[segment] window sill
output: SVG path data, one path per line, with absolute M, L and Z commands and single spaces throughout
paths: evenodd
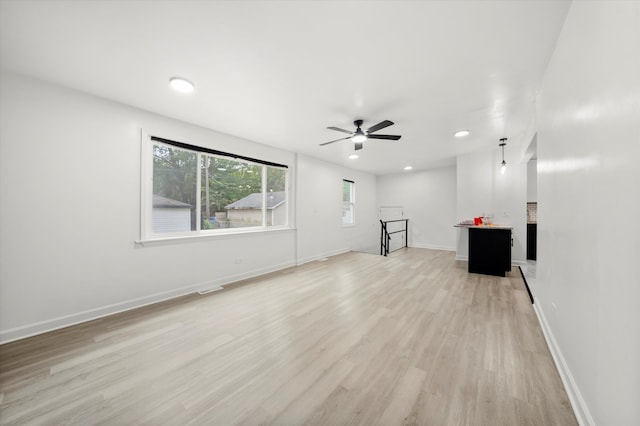
M 231 232 L 216 232 L 208 233 L 204 232 L 194 235 L 167 236 L 144 239 L 134 241 L 135 245 L 145 247 L 149 246 L 173 244 L 192 242 L 194 241 L 206 239 L 226 239 L 252 235 L 279 232 L 295 231 L 297 228 L 289 227 L 278 227 L 273 229 L 265 228 L 246 230 L 242 230 Z

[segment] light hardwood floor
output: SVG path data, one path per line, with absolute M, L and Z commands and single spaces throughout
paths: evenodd
M 422 424 L 433 425 L 573 425 L 577 424 L 517 268 L 506 279 L 466 273 L 466 263 L 454 261 L 454 253 L 422 249 L 404 249 L 386 257 L 353 252 L 256 278 L 204 296 L 193 295 L 0 346 L 0 424 L 184 424 L 366 425 Z

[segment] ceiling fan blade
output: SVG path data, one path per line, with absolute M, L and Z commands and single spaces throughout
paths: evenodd
M 369 139 L 375 139 L 394 140 L 398 140 L 402 137 L 399 135 L 379 135 L 375 134 L 371 135 L 371 134 L 366 137 Z
M 327 127 L 327 129 L 333 130 L 345 133 L 352 134 L 354 132 L 343 129 L 335 127 Z
M 367 129 L 367 133 L 372 133 L 392 125 L 394 124 L 393 122 L 388 120 L 385 120 Z
M 327 145 L 333 143 L 344 140 L 349 139 L 352 137 L 350 136 L 348 137 L 340 138 L 338 139 L 323 143 L 319 144 L 321 146 Z
M 363 143 L 361 142 L 358 142 L 354 143 L 355 147 L 354 146 L 355 151 L 360 150 L 363 148 Z

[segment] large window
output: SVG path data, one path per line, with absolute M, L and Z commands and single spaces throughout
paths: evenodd
M 352 181 L 344 179 L 343 182 L 343 225 L 350 225 L 355 223 L 355 183 Z
M 143 141 L 151 144 L 151 170 L 148 174 L 147 189 L 143 188 L 143 230 L 143 239 L 167 236 L 189 235 L 201 233 L 230 232 L 234 229 L 245 228 L 257 229 L 287 225 L 288 209 L 287 198 L 287 166 L 197 147 L 151 136 L 150 141 Z

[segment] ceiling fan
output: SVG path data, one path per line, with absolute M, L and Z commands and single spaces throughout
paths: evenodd
M 326 127 L 329 129 L 349 134 L 350 136 L 345 137 L 320 144 L 320 146 L 328 145 L 329 144 L 340 141 L 350 139 L 354 142 L 354 146 L 355 150 L 359 150 L 363 148 L 363 142 L 369 139 L 400 140 L 401 136 L 399 135 L 394 135 L 372 134 L 375 132 L 385 128 L 394 124 L 392 121 L 386 120 L 383 121 L 370 127 L 364 131 L 361 128 L 364 120 L 355 120 L 353 124 L 357 127 L 355 131 L 351 131 L 335 127 Z

